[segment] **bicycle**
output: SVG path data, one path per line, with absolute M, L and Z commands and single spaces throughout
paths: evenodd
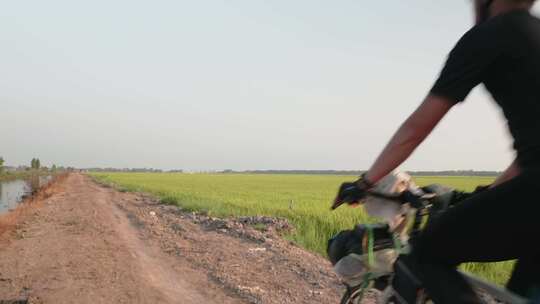
M 424 188 L 407 189 L 396 195 L 390 195 L 374 190 L 368 192 L 368 197 L 380 199 L 393 206 L 395 217 L 386 217 L 387 222 L 373 225 L 358 225 L 352 230 L 342 231 L 328 241 L 328 254 L 336 272 L 341 279 L 346 288 L 345 292 L 341 300 L 340 304 L 360 304 L 369 290 L 375 295 L 377 304 L 413 304 L 404 299 L 416 298 L 414 304 L 433 303 L 420 280 L 416 277 L 405 261 L 411 249 L 411 241 L 421 233 L 422 229 L 444 211 L 454 206 L 471 194 L 457 191 L 438 185 L 432 185 Z M 533 303 L 509 291 L 469 274 L 461 272 L 474 289 L 491 298 L 504 303 L 519 304 Z M 347 254 L 339 257 L 333 256 L 332 245 L 339 237 L 344 238 L 349 237 L 350 241 L 344 246 L 349 246 Z M 391 223 L 398 216 L 403 217 L 399 224 Z

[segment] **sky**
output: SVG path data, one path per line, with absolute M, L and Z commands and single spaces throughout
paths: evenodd
M 472 23 L 471 1 L 396 0 L 380 1 L 259 0 L 143 1 L 110 0 L 78 1 L 0 1 L 0 153 L 9 165 L 29 164 L 32 157 L 39 157 L 43 165 L 57 164 L 78 167 L 145 167 L 192 170 L 305 169 L 366 170 L 402 122 L 420 103 L 434 82 L 451 48 Z M 401 168 L 407 170 L 439 170 L 454 169 L 503 170 L 512 160 L 514 155 L 504 119 L 483 88 L 479 86 L 462 105 L 456 106 L 424 143 Z

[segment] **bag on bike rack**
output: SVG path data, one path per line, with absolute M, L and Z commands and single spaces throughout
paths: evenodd
M 395 246 L 392 234 L 389 231 L 388 225 L 374 225 L 368 227 L 367 225 L 358 225 L 352 230 L 348 230 L 342 231 L 329 240 L 327 250 L 328 256 L 334 267 L 336 274 L 341 278 L 343 282 L 349 286 L 357 286 L 365 282 L 367 273 L 372 280 L 373 279 L 390 274 L 392 271 L 392 265 L 397 258 L 398 254 L 394 247 Z M 372 257 L 368 251 L 369 232 L 372 234 Z

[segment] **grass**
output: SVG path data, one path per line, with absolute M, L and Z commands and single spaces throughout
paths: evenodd
M 261 215 L 285 217 L 296 227 L 295 233 L 285 236 L 309 250 L 325 255 L 327 239 L 340 230 L 349 229 L 356 224 L 374 222 L 375 220 L 367 216 L 361 208 L 354 209 L 343 207 L 333 212 L 329 210 L 330 204 L 340 183 L 355 178 L 350 176 L 310 175 L 283 175 L 275 174 L 269 175 L 229 174 L 132 173 L 92 173 L 91 175 L 104 182 L 114 184 L 124 191 L 134 191 L 147 192 L 158 196 L 163 203 L 180 205 L 187 210 L 204 211 L 213 216 L 221 217 L 228 216 Z M 503 284 L 508 278 L 513 262 L 502 263 L 476 264 L 463 265 L 464 269 L 498 284 Z M 416 182 L 421 185 L 438 183 L 464 190 L 472 190 L 478 185 L 491 183 L 494 179 L 489 177 L 416 177 Z

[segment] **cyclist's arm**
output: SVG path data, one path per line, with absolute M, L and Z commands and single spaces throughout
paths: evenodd
M 453 105 L 466 99 L 471 90 L 483 81 L 490 68 L 500 56 L 507 42 L 496 27 L 486 27 L 476 26 L 464 35 L 449 54 L 447 61 L 438 78 L 431 90 L 430 94 L 422 104 L 403 124 L 377 159 L 366 176 L 369 181 L 376 182 L 400 165 L 430 133 L 442 118 Z
M 375 183 L 388 174 L 406 160 L 419 145 L 431 132 L 439 122 L 456 102 L 446 98 L 430 94 L 424 101 L 408 118 L 397 131 L 381 153 L 367 173 L 366 178 L 371 182 Z
M 517 161 L 515 161 L 499 176 L 498 176 L 494 183 L 491 184 L 490 187 L 491 188 L 512 179 L 520 174 L 520 169 L 518 164 Z

